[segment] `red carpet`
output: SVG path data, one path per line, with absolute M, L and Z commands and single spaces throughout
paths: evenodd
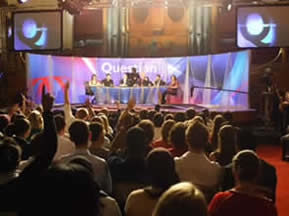
M 279 216 L 288 216 L 289 214 L 289 162 L 285 162 L 281 160 L 281 147 L 278 145 L 262 145 L 257 148 L 257 152 L 260 157 L 275 166 L 277 174 L 277 183 L 276 200 L 276 204 Z

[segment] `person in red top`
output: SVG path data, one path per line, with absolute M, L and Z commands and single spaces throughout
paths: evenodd
M 233 171 L 236 182 L 236 186 L 232 189 L 228 191 L 222 192 L 217 193 L 213 198 L 210 203 L 208 207 L 209 215 L 212 216 L 254 216 L 258 215 L 267 216 L 277 216 L 277 212 L 276 208 L 271 200 L 267 198 L 264 194 L 264 189 L 259 186 L 255 184 L 259 173 L 260 167 L 260 161 L 256 153 L 250 150 L 243 150 L 238 153 L 233 159 Z
M 172 95 L 176 96 L 177 94 L 178 89 L 179 87 L 179 83 L 176 76 L 174 75 L 171 76 L 171 81 L 168 86 L 168 88 L 164 93 L 163 91 L 162 98 L 162 104 L 165 104 L 166 102 L 166 96 L 168 95 Z
M 186 128 L 184 124 L 185 123 L 179 122 L 175 124 L 170 131 L 169 137 L 169 141 L 172 146 L 172 148 L 169 148 L 169 150 L 173 156 L 174 157 L 179 157 L 183 155 L 184 153 L 188 151 L 188 147 L 186 141 L 185 135 L 186 131 Z
M 153 141 L 152 147 L 155 148 L 162 147 L 167 149 L 172 148 L 172 146 L 169 142 L 169 135 L 171 130 L 175 124 L 175 121 L 170 119 L 171 120 L 166 120 L 163 124 L 161 130 L 161 139 L 159 139 L 154 142 Z

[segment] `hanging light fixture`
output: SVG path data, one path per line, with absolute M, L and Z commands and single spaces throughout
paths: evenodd
M 17 0 L 19 4 L 23 4 L 28 2 L 29 1 L 31 0 Z
M 90 4 L 92 0 L 58 0 L 58 4 L 59 8 L 60 8 L 69 12 L 70 14 L 75 15 L 80 14 L 81 10 L 85 7 Z

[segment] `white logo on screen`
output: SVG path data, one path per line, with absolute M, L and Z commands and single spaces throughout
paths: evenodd
M 128 73 L 132 71 L 132 68 L 136 68 L 137 70 L 137 72 L 154 73 L 156 73 L 158 72 L 158 68 L 157 65 L 152 64 L 150 65 L 143 65 L 142 63 L 131 65 L 119 65 L 108 62 L 106 62 L 102 64 L 101 69 L 104 73 Z

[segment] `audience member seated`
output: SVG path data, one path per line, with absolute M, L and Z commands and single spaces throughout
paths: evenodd
M 42 115 L 39 111 L 35 110 L 33 111 L 29 114 L 28 119 L 30 123 L 31 127 L 31 130 L 28 140 L 31 140 L 35 134 L 42 132 L 43 128 L 43 120 Z
M 106 135 L 107 131 L 106 133 L 105 126 L 104 119 L 99 116 L 94 116 L 91 120 L 92 123 L 98 123 L 102 125 L 104 132 L 104 142 L 103 146 L 108 149 L 110 149 L 112 144 L 110 140 Z
M 51 163 L 57 148 L 57 135 L 55 129 L 53 117 L 51 110 L 53 106 L 54 99 L 51 95 L 42 93 L 42 105 L 44 110 L 43 114 L 44 122 L 44 130 L 42 136 L 41 143 L 37 143 L 41 146 L 41 152 L 33 157 L 34 158 L 28 166 L 20 173 L 18 177 L 10 181 L 8 184 L 0 185 L 0 204 L 0 212 L 16 212 L 20 215 L 28 215 L 33 216 L 39 215 L 39 209 L 36 201 L 43 201 L 42 197 L 40 197 L 35 193 L 38 192 L 41 194 L 42 186 L 39 191 L 37 186 L 38 186 L 40 182 L 40 175 L 44 173 L 47 170 Z M 50 209 L 54 208 L 50 206 L 50 202 L 45 202 L 46 208 L 42 208 L 42 210 L 46 210 L 47 208 L 47 203 L 49 203 L 49 207 Z M 41 215 L 44 215 L 45 211 L 42 211 L 41 211 Z M 53 212 L 58 212 L 55 208 Z M 29 195 L 29 199 L 27 198 Z
M 21 149 L 15 141 L 11 138 L 5 138 L 4 140 L 0 141 L 0 185 L 8 183 L 11 180 L 17 177 L 18 177 L 17 167 L 18 167 L 21 157 Z
M 173 114 L 169 113 L 168 112 L 165 116 L 165 120 L 164 118 L 165 122 L 167 120 L 171 120 L 169 119 L 174 120 L 175 120 L 175 118 Z
M 147 153 L 151 150 L 151 146 L 153 141 L 154 133 L 154 126 L 152 122 L 153 121 L 147 120 L 141 120 L 138 124 L 137 126 L 143 129 L 145 133 L 145 140 L 144 140 L 146 145 Z
M 31 129 L 30 122 L 26 119 L 18 119 L 20 120 L 16 120 L 14 124 L 14 138 L 15 140 L 21 148 L 22 150 L 22 154 L 21 159 L 23 160 L 27 160 L 31 154 L 31 146 L 28 140 L 26 139 L 29 137 Z
M 51 167 L 42 177 L 42 186 L 39 190 L 39 200 L 36 204 L 37 208 L 45 210 L 40 215 L 56 215 L 65 215 L 80 216 L 78 215 L 93 216 L 97 215 L 100 216 L 121 216 L 120 210 L 115 200 L 111 198 L 101 191 L 100 190 L 93 177 L 93 165 L 89 163 L 89 161 L 81 157 L 76 157 L 71 162 L 63 164 L 58 164 Z M 46 207 L 49 203 L 49 208 Z
M 192 120 L 196 115 L 196 111 L 192 108 L 188 108 L 190 109 L 187 109 L 185 113 L 186 119 L 187 120 Z
M 222 123 L 224 123 L 226 121 L 222 115 L 218 114 L 218 116 L 217 114 L 213 120 L 213 124 L 211 129 L 210 142 L 210 149 L 211 151 L 215 151 L 217 149 L 218 145 L 218 134 L 220 127 L 221 129 Z
M 150 110 L 148 113 L 148 119 L 152 121 L 154 120 L 154 117 L 157 112 L 154 110 Z
M 128 103 L 127 108 L 121 113 L 118 121 L 115 128 L 116 132 L 115 136 L 112 142 L 111 150 L 112 152 L 123 151 L 127 148 L 126 147 L 127 139 L 126 141 L 127 132 L 129 129 L 137 124 L 137 122 L 135 118 L 135 113 L 134 115 L 131 111 L 135 105 L 135 101 L 133 98 L 128 101 Z
M 148 155 L 146 159 L 146 163 L 151 185 L 145 188 L 133 191 L 128 197 L 126 202 L 125 209 L 126 216 L 151 216 L 155 206 L 159 198 L 170 186 L 175 184 L 179 181 L 175 171 L 175 165 L 174 160 L 170 153 L 166 150 L 162 148 L 158 148 L 151 151 Z
M 153 120 L 154 126 L 154 136 L 153 140 L 155 141 L 160 139 L 161 137 L 161 128 L 164 121 L 164 117 L 162 113 L 156 113 Z
M 66 138 L 65 129 L 65 121 L 62 115 L 57 115 L 54 117 L 57 134 L 58 142 L 57 150 L 53 160 L 56 161 L 58 160 L 65 155 L 74 153 L 75 151 L 75 146 L 67 136 Z
M 174 120 L 177 122 L 184 122 L 186 119 L 185 113 L 181 112 L 177 112 L 176 114 L 175 112 Z
M 208 214 L 207 209 L 207 205 L 206 201 L 202 192 L 195 187 L 195 186 L 190 183 L 184 182 L 185 183 L 180 183 L 173 186 L 161 196 L 152 215 L 153 216 L 178 216 L 176 215 L 185 216 L 207 216 Z
M 144 109 L 142 109 L 139 113 L 140 120 L 143 120 L 148 119 L 148 110 Z
M 61 158 L 60 162 L 65 162 L 70 161 L 73 157 L 78 156 L 82 156 L 88 159 L 91 164 L 92 164 L 94 172 L 94 177 L 95 181 L 99 184 L 100 188 L 106 192 L 106 193 L 111 194 L 112 188 L 111 177 L 109 169 L 104 159 L 101 158 L 91 154 L 88 149 L 89 135 L 90 137 L 89 129 L 87 123 L 81 120 L 75 120 L 71 125 L 69 129 L 69 133 L 71 141 L 75 144 L 76 149 L 74 153 L 65 156 Z
M 170 143 L 172 147 L 169 149 L 173 156 L 175 157 L 179 157 L 183 155 L 184 153 L 188 151 L 188 147 L 186 143 L 186 139 L 185 135 L 186 131 L 186 127 L 185 127 L 184 123 L 180 122 L 174 125 L 170 131 L 169 136 L 169 143 Z
M 147 147 L 145 140 L 145 133 L 143 129 L 138 127 L 133 127 L 128 130 L 126 137 L 126 148 L 125 159 L 117 155 L 111 155 L 108 159 L 108 163 L 110 167 L 111 172 L 113 181 L 113 194 L 115 198 L 118 202 L 121 208 L 123 208 L 126 200 L 129 193 L 136 189 L 142 188 L 148 184 L 148 176 L 146 170 L 145 162 L 145 158 Z
M 277 181 L 276 170 L 274 166 L 267 162 L 261 159 L 260 160 L 260 170 L 261 170 L 259 174 L 256 182 L 259 186 L 264 188 L 264 192 L 266 192 L 266 196 L 273 200 L 275 203 L 275 198 Z M 248 129 L 244 129 L 239 132 L 239 139 L 237 143 L 237 149 L 238 151 L 245 150 L 250 150 L 255 151 L 256 149 L 256 139 L 251 131 L 247 130 Z M 221 186 L 222 190 L 228 190 L 234 187 L 235 183 L 233 174 L 232 169 L 233 164 L 231 163 L 225 167 L 223 180 Z
M 222 127 L 221 127 L 218 134 L 218 149 L 210 154 L 210 159 L 217 162 L 222 166 L 225 166 L 232 163 L 232 159 L 236 153 L 237 143 L 237 135 L 235 129 L 235 128 L 230 125 L 226 125 Z
M 268 199 L 263 193 L 262 189 L 260 190 L 256 183 L 261 169 L 260 165 L 260 161 L 258 157 L 253 151 L 249 150 L 243 150 L 236 155 L 233 159 L 233 168 L 234 176 L 236 180 L 236 186 L 232 189 L 228 191 L 222 192 L 217 193 L 214 197 L 210 203 L 209 208 L 208 207 L 210 216 L 227 216 L 231 215 L 238 216 L 254 216 L 258 215 L 267 216 L 277 216 L 277 211 L 272 200 Z
M 162 124 L 161 133 L 161 139 L 155 141 L 152 146 L 153 148 L 162 147 L 168 149 L 172 147 L 170 143 L 169 142 L 169 137 L 170 131 L 173 127 L 175 125 L 175 121 L 173 120 L 167 120 Z
M 101 119 L 102 117 L 103 122 L 103 126 L 105 133 L 106 137 L 108 137 L 111 141 L 114 134 L 114 133 L 113 129 L 110 127 L 109 122 L 107 116 L 107 114 L 101 113 L 99 113 L 98 115 Z
M 234 125 L 232 112 L 228 111 L 226 111 L 223 115 L 226 121 L 228 121 L 229 124 Z
M 90 123 L 89 127 L 91 134 L 91 144 L 89 150 L 92 154 L 102 158 L 106 160 L 108 157 L 110 153 L 109 148 L 108 150 L 105 146 L 104 148 L 104 136 L 105 138 L 103 126 L 99 123 Z
M 191 182 L 201 189 L 206 196 L 207 200 L 209 200 L 216 190 L 219 184 L 222 170 L 218 163 L 209 160 L 204 152 L 204 149 L 208 141 L 209 134 L 207 129 L 205 125 L 197 121 L 195 121 L 187 128 L 186 133 L 186 139 L 188 146 L 189 151 L 184 154 L 180 157 L 175 158 L 176 166 L 176 170 L 179 177 L 181 181 L 187 181 Z

